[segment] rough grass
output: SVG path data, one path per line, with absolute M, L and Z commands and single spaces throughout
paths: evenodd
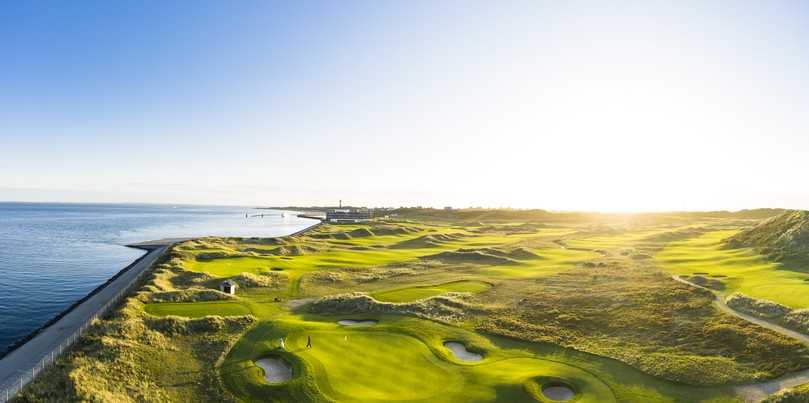
M 151 299 L 141 296 L 129 299 L 109 318 L 95 322 L 73 348 L 44 373 L 18 397 L 20 402 L 66 401 L 131 402 L 156 401 L 236 401 L 223 386 L 216 368 L 224 354 L 243 332 L 253 325 L 255 318 L 251 316 L 239 316 L 227 318 L 212 316 L 190 319 L 174 317 L 156 318 L 145 314 L 141 300 Z M 158 276 L 166 276 L 172 273 L 170 264 L 162 263 L 157 268 Z
M 809 350 L 796 341 L 716 311 L 712 305 L 713 296 L 706 291 L 695 290 L 649 268 L 621 266 L 612 268 L 589 268 L 569 271 L 530 282 L 509 283 L 504 281 L 498 285 L 497 295 L 515 299 L 514 304 L 480 319 L 478 330 L 538 341 L 549 342 L 615 358 L 660 377 L 683 383 L 708 384 L 739 383 L 777 376 L 809 366 Z

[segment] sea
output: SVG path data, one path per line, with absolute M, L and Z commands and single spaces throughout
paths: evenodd
M 314 220 L 297 217 L 293 212 L 239 207 L 135 204 L 4 203 L 0 203 L 0 353 L 66 309 L 145 253 L 124 245 L 149 240 L 209 236 L 271 237 L 290 234 L 313 224 Z

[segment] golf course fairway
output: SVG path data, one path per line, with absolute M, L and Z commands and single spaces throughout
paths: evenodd
M 478 293 L 487 290 L 491 288 L 491 284 L 481 281 L 461 280 L 442 284 L 422 286 L 409 287 L 380 292 L 372 295 L 376 300 L 390 302 L 408 302 L 450 292 L 459 292 Z
M 699 274 L 712 277 L 722 282 L 726 287 L 724 293 L 729 294 L 737 291 L 748 296 L 777 302 L 796 309 L 809 308 L 809 282 L 809 275 L 804 267 L 793 268 L 778 262 L 769 261 L 749 248 L 730 249 L 723 246 L 723 241 L 739 231 L 713 231 L 696 238 L 670 244 L 656 256 L 662 267 L 677 275 L 692 275 Z

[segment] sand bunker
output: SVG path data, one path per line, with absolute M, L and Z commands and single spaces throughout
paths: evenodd
M 264 358 L 256 361 L 255 364 L 264 370 L 264 379 L 268 382 L 275 383 L 286 382 L 292 378 L 292 369 L 287 362 L 279 358 Z
M 359 320 L 345 319 L 343 320 L 339 320 L 338 323 L 339 324 L 343 326 L 369 326 L 374 325 L 378 323 L 378 321 L 374 320 Z
M 551 383 L 543 386 L 542 390 L 542 394 L 549 399 L 555 401 L 567 401 L 571 400 L 575 397 L 575 393 L 573 389 L 566 385 L 559 383 Z
M 483 355 L 481 354 L 469 351 L 464 344 L 456 342 L 449 341 L 444 343 L 444 346 L 452 352 L 458 360 L 469 362 L 477 362 L 483 360 Z

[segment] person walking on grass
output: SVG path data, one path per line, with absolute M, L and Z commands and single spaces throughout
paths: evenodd
M 284 337 L 281 337 L 280 340 L 280 348 L 283 350 L 285 350 L 285 341 Z
M 312 347 L 311 336 L 308 336 L 306 347 L 306 348 L 310 348 Z

